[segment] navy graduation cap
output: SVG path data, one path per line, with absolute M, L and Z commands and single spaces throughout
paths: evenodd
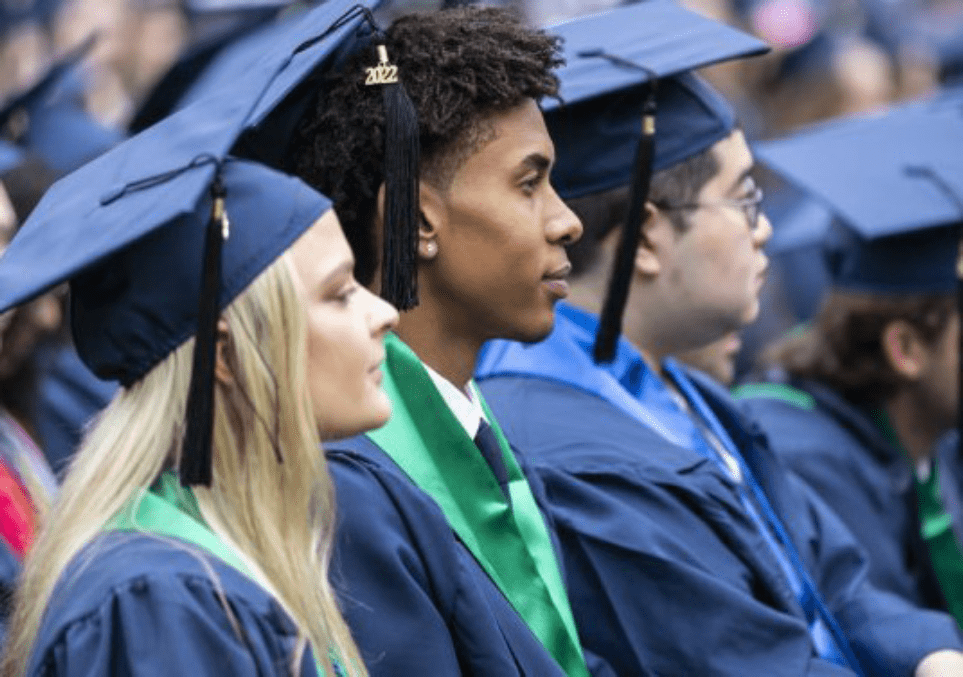
M 59 174 L 65 174 L 104 152 L 124 138 L 121 132 L 101 125 L 84 109 L 82 80 L 78 71 L 80 63 L 93 47 L 95 39 L 91 38 L 58 60 L 30 86 L 15 94 L 0 107 L 0 128 L 7 139 L 31 151 L 45 161 L 49 167 Z
M 561 101 L 545 103 L 546 120 L 556 145 L 558 157 L 552 180 L 564 198 L 583 196 L 628 184 L 632 186 L 627 217 L 617 251 L 615 265 L 603 308 L 594 350 L 595 361 L 611 361 L 621 326 L 641 220 L 652 173 L 681 162 L 725 137 L 735 127 L 735 116 L 727 102 L 711 87 L 688 71 L 727 60 L 766 52 L 768 45 L 750 36 L 670 3 L 649 1 L 562 23 L 550 29 L 563 38 L 563 55 L 568 63 L 559 70 Z
M 784 139 L 758 144 L 757 154 L 766 164 L 825 205 L 836 218 L 824 236 L 827 262 L 834 286 L 858 291 L 901 294 L 951 292 L 956 289 L 958 244 L 963 217 L 963 161 L 958 152 L 963 146 L 963 109 L 944 100 L 926 104 L 916 104 L 882 114 L 852 118 L 821 125 Z
M 878 294 L 923 294 L 956 293 L 958 313 L 963 318 L 963 212 L 963 109 L 957 95 L 950 94 L 930 103 L 912 105 L 880 115 L 859 117 L 828 123 L 785 139 L 759 145 L 758 153 L 762 160 L 783 176 L 824 203 L 836 217 L 824 243 L 830 277 L 835 287 Z M 963 454 L 963 398 L 959 399 L 957 419 L 959 452 Z M 961 334 L 958 384 L 963 393 L 963 338 Z
M 291 0 L 183 0 L 182 4 L 191 29 L 192 38 L 191 43 L 181 54 L 168 70 L 154 85 L 142 101 L 128 126 L 130 133 L 136 133 L 147 128 L 175 110 L 183 107 L 185 95 L 222 51 L 269 24 L 284 10 L 294 4 Z
M 363 22 L 371 19 L 361 7 L 330 0 L 292 25 L 286 36 L 245 66 L 245 74 L 119 145 L 56 183 L 43 197 L 0 262 L 0 308 L 22 303 L 59 281 L 78 276 L 81 301 L 75 301 L 73 321 L 82 358 L 100 376 L 131 384 L 194 329 L 197 334 L 183 458 L 179 472 L 184 485 L 211 483 L 211 436 L 216 323 L 222 305 L 236 292 L 244 261 L 255 253 L 271 254 L 271 244 L 258 239 L 275 237 L 279 231 L 264 224 L 273 222 L 293 236 L 296 222 L 302 229 L 311 224 L 298 216 L 306 211 L 316 216 L 329 206 L 325 198 L 298 197 L 305 188 L 300 182 L 259 171 L 262 176 L 253 179 L 254 166 L 226 159 L 242 133 L 257 126 Z M 197 311 L 185 322 L 183 315 L 195 307 L 185 297 L 169 308 L 164 303 L 175 270 L 199 280 L 192 289 Z M 202 222 L 201 237 L 187 247 L 163 225 Z M 253 240 L 238 234 L 233 244 L 228 220 L 250 219 Z M 309 205 L 285 216 L 283 204 L 304 205 Z M 283 191 L 266 198 L 264 186 L 277 185 Z M 98 309 L 98 299 L 114 299 Z M 132 248 L 142 240 L 147 250 Z
M 184 484 L 210 484 L 210 431 L 213 400 L 214 326 L 221 311 L 331 206 L 329 200 L 296 179 L 252 162 L 228 158 L 221 162 L 210 180 L 212 190 L 164 209 L 153 193 L 165 194 L 210 173 L 200 163 L 165 181 L 129 191 L 104 204 L 92 172 L 82 172 L 90 183 L 86 188 L 66 179 L 53 186 L 0 258 L 0 307 L 5 310 L 25 302 L 64 281 L 71 282 L 71 326 L 78 355 L 97 376 L 131 385 L 191 336 L 198 335 L 188 407 L 188 428 L 179 472 Z M 53 204 L 67 194 L 75 206 L 86 206 L 76 220 L 51 215 Z
M 249 22 L 243 22 L 199 39 L 186 49 L 155 84 L 140 103 L 128 126 L 128 131 L 133 134 L 141 131 L 162 119 L 181 106 L 183 97 L 219 53 L 233 43 L 248 35 L 267 22 L 270 18 L 257 15 Z
M 257 69 L 274 54 L 295 55 L 290 76 L 285 78 L 287 89 L 268 106 L 259 106 L 235 148 L 237 153 L 285 170 L 291 170 L 289 148 L 296 126 L 324 83 L 325 74 L 338 67 L 353 53 L 368 49 L 372 58 L 368 84 L 381 86 L 386 113 L 385 174 L 385 209 L 381 285 L 381 296 L 403 311 L 418 304 L 416 261 L 419 207 L 418 192 L 420 143 L 417 113 L 403 86 L 403 77 L 390 63 L 383 35 L 376 25 L 371 10 L 381 4 L 379 0 L 369 0 L 355 5 L 329 0 L 303 18 L 282 20 L 256 31 L 222 51 L 184 96 L 184 105 L 188 107 L 199 101 L 229 95 L 246 81 L 252 69 Z M 324 63 L 299 63 L 303 51 L 313 46 L 316 21 L 311 18 L 324 12 L 336 25 L 353 27 L 351 31 L 341 32 L 342 40 L 331 43 Z M 373 77 L 388 71 L 395 74 L 383 81 Z

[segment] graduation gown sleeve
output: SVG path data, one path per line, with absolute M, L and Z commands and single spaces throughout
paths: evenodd
M 235 630 L 224 607 L 218 588 L 195 554 L 153 537 L 115 533 L 103 536 L 77 558 L 58 583 L 41 626 L 27 674 L 38 677 L 87 677 L 124 675 L 146 677 L 291 675 L 290 664 L 296 640 L 296 629 L 278 605 L 264 590 L 217 560 L 210 561 L 240 632 Z M 300 670 L 304 677 L 317 675 L 310 651 L 306 651 Z
M 546 488 L 550 508 L 561 542 L 570 596 L 584 646 L 609 661 L 618 675 L 669 674 L 807 676 L 846 675 L 850 672 L 815 658 L 802 609 L 778 572 L 778 565 L 741 509 L 734 487 L 716 467 L 695 453 L 669 443 L 600 398 L 571 387 L 541 379 L 495 378 L 484 381 L 481 388 L 507 436 L 527 452 Z

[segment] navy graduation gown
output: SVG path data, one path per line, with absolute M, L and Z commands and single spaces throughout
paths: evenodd
M 714 463 L 695 452 L 670 443 L 602 399 L 568 385 L 537 378 L 511 377 L 485 380 L 480 386 L 507 435 L 529 452 L 533 466 L 545 484 L 563 552 L 570 597 L 585 648 L 607 659 L 619 675 L 771 675 L 781 677 L 847 675 L 851 672 L 815 658 L 805 615 L 765 542 L 743 510 L 734 484 Z
M 920 536 L 913 472 L 909 459 L 889 441 L 867 412 L 848 402 L 831 389 L 814 382 L 794 381 L 791 391 L 782 385 L 746 386 L 741 404 L 765 431 L 775 453 L 813 488 L 837 513 L 868 553 L 870 564 L 869 576 L 875 585 L 917 604 L 945 610 L 946 605 L 929 562 L 927 550 Z M 940 467 L 943 481 L 953 469 Z
M 93 417 L 107 405 L 117 390 L 117 383 L 99 380 L 83 363 L 72 346 L 58 346 L 45 355 L 45 362 L 38 385 L 38 393 L 35 416 L 40 445 L 52 469 L 58 473 L 64 470 L 81 441 L 84 429 Z
M 564 677 L 564 672 L 452 530 L 438 504 L 414 484 L 380 448 L 367 437 L 360 436 L 349 440 L 325 443 L 328 466 L 335 484 L 338 501 L 337 541 L 330 573 L 345 616 L 371 677 L 408 677 L 412 675 L 498 677 Z M 588 663 L 593 675 L 613 675 L 606 665 L 589 657 Z M 544 506 L 542 487 L 527 474 L 535 499 Z
M 176 545 L 151 535 L 111 532 L 99 536 L 72 561 L 58 581 L 43 619 L 27 670 L 27 676 L 65 676 L 88 677 L 124 675 L 151 677 L 216 676 L 288 676 L 298 631 L 288 616 L 264 589 L 215 557 L 204 556 L 219 579 L 217 585 L 188 544 Z M 309 649 L 301 662 L 300 674 L 305 677 L 318 675 Z M 244 634 L 237 635 L 221 602 L 222 593 Z
M 744 511 L 737 487 L 718 464 L 654 431 L 650 418 L 658 412 L 631 409 L 641 405 L 612 378 L 593 367 L 583 351 L 590 349 L 592 332 L 582 335 L 568 314 L 558 316 L 555 334 L 544 344 L 511 350 L 511 359 L 503 362 L 497 349 L 481 358 L 480 387 L 508 437 L 524 451 L 543 480 L 563 550 L 571 600 L 585 648 L 610 661 L 617 674 L 784 675 L 839 675 L 852 673 L 816 657 L 804 612 L 763 537 Z M 867 584 L 863 552 L 839 520 L 802 481 L 787 472 L 770 453 L 761 434 L 742 418 L 725 391 L 696 375 L 695 386 L 731 436 L 799 549 L 803 562 L 854 649 L 865 672 L 872 675 L 911 675 L 922 657 L 935 650 L 962 646 L 951 618 L 922 610 Z M 627 376 L 639 381 L 641 361 L 622 360 Z

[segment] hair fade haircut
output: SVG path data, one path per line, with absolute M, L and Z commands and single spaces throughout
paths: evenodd
M 491 118 L 531 100 L 557 95 L 558 81 L 552 70 L 561 65 L 558 38 L 523 25 L 515 15 L 502 9 L 467 7 L 399 17 L 386 32 L 386 48 L 418 113 L 421 150 L 421 179 L 445 190 L 462 162 L 492 137 Z M 331 197 L 357 261 L 356 275 L 363 284 L 371 284 L 379 260 L 373 228 L 378 191 L 385 178 L 383 169 L 385 113 L 380 89 L 364 85 L 364 68 L 378 61 L 370 44 L 348 59 L 346 65 L 330 76 L 300 122 L 295 137 L 293 161 L 296 173 L 312 186 Z

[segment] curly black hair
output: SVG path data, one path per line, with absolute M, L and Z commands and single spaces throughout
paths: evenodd
M 491 136 L 490 118 L 520 105 L 526 100 L 558 95 L 558 80 L 552 70 L 561 65 L 558 38 L 525 26 L 513 14 L 502 9 L 467 7 L 401 17 L 385 32 L 387 50 L 418 113 L 421 150 L 421 178 L 444 190 L 461 163 Z M 350 57 L 345 66 L 329 78 L 300 121 L 293 146 L 293 170 L 309 184 L 331 197 L 357 260 L 356 275 L 363 284 L 370 284 L 378 264 L 373 227 L 377 193 L 384 179 L 383 158 L 384 107 L 380 88 L 365 86 L 365 67 L 378 63 L 373 45 Z

